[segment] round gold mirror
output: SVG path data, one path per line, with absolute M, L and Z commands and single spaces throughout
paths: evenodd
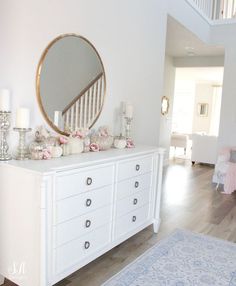
M 165 96 L 162 97 L 161 106 L 161 111 L 162 115 L 164 115 L 168 114 L 169 108 L 169 98 Z
M 105 73 L 102 61 L 95 47 L 85 38 L 74 34 L 68 34 L 57 37 L 49 44 L 42 55 L 38 66 L 36 80 L 36 89 L 39 106 L 45 119 L 52 128 L 59 133 L 66 135 L 81 128 L 91 128 L 98 118 L 102 110 L 105 95 L 106 83 Z

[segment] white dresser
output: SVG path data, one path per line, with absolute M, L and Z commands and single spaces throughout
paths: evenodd
M 145 146 L 139 146 L 133 149 L 126 149 L 122 150 L 112 149 L 104 152 L 80 154 L 47 161 L 15 161 L 0 164 L 0 274 L 21 286 L 50 286 L 59 281 L 151 224 L 155 226 L 153 231 L 157 232 L 160 224 L 160 205 L 164 149 Z

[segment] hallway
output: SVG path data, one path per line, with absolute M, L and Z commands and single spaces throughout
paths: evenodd
M 162 215 L 162 224 L 160 232 L 161 236 L 165 236 L 175 228 L 183 228 L 202 233 L 211 235 L 220 238 L 236 242 L 236 225 L 235 221 L 236 215 L 236 195 L 225 195 L 215 190 L 215 185 L 212 185 L 211 180 L 212 180 L 213 168 L 207 165 L 202 165 L 198 164 L 193 167 L 191 166 L 191 162 L 179 159 L 175 159 L 174 164 L 169 166 L 165 174 Z

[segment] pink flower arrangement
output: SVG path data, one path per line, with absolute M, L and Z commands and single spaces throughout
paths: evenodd
M 126 146 L 128 148 L 134 148 L 135 147 L 134 143 L 132 139 L 127 139 Z
M 51 159 L 52 158 L 52 154 L 51 153 L 48 149 L 44 149 L 43 152 L 43 159 L 46 160 Z
M 67 144 L 68 142 L 68 138 L 64 137 L 65 136 L 60 136 L 59 139 L 59 143 L 63 145 L 63 144 Z
M 98 152 L 99 150 L 100 149 L 98 144 L 96 143 L 91 143 L 90 146 L 90 151 L 94 152 Z
M 89 131 L 90 130 L 81 128 L 79 129 L 78 130 L 73 132 L 72 135 L 72 137 L 80 139 L 83 139 L 88 136 Z

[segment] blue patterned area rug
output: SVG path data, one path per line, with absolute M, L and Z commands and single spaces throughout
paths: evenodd
M 236 244 L 230 242 L 183 230 L 176 230 L 174 233 L 154 246 L 112 278 L 102 285 L 105 286 L 168 286 L 204 286 L 208 285 L 213 286 L 236 286 Z

